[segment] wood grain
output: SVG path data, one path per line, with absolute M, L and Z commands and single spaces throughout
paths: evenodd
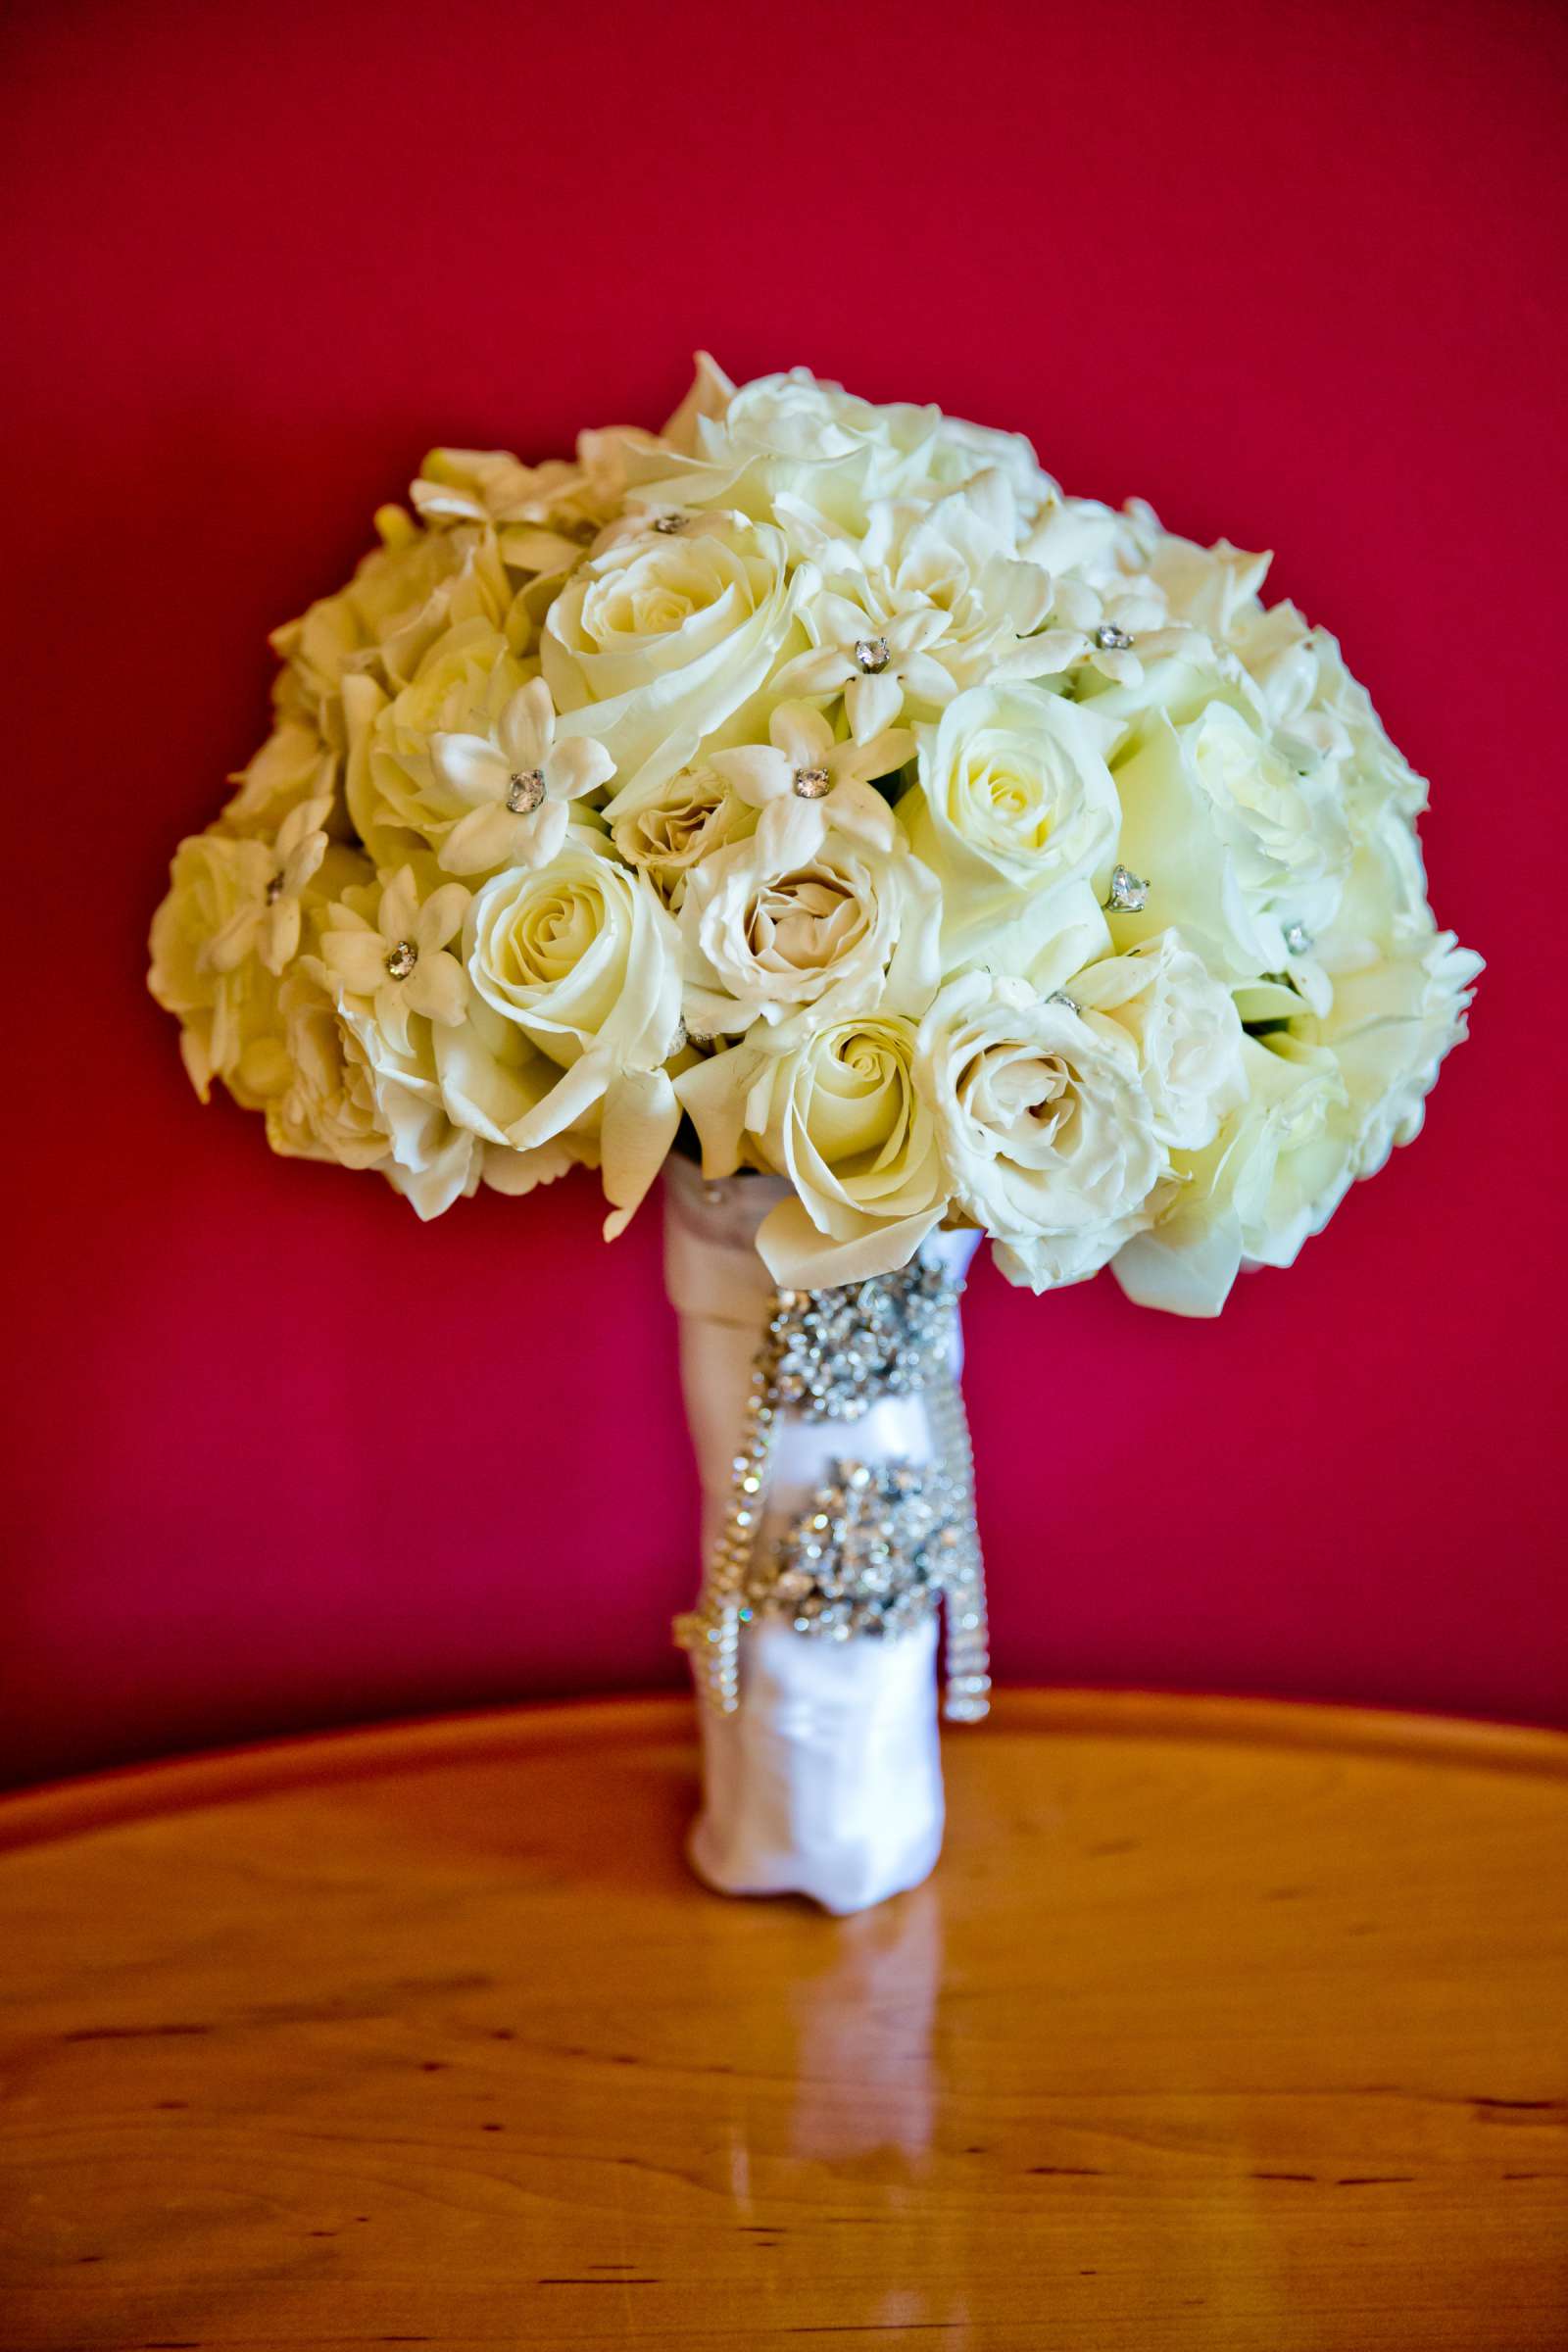
M 673 1700 L 554 1708 L 312 1741 L 115 1777 L 0 1804 L 0 2342 L 7 2352 L 374 2346 L 842 2352 L 858 2341 L 984 2352 L 1520 2352 L 1568 2344 L 1568 1744 L 1552 1736 L 1218 1701 L 1010 1695 L 988 1728 L 950 1739 L 951 1840 L 937 1880 L 877 1913 L 835 1923 L 797 1903 L 726 1904 L 688 1881 L 678 1852 L 695 1772 L 688 1709 Z

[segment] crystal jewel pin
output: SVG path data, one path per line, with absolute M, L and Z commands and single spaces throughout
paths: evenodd
M 858 640 L 854 647 L 855 660 L 861 672 L 868 675 L 880 674 L 888 665 L 890 659 L 890 649 L 886 639 L 880 636 Z
M 385 958 L 385 968 L 390 978 L 395 981 L 405 980 L 413 971 L 417 960 L 417 948 L 413 941 L 406 939 L 397 942 Z
M 928 1386 L 948 1369 L 952 1310 L 958 1292 L 940 1267 L 923 1259 L 895 1273 L 832 1290 L 779 1292 L 770 1327 L 777 1348 L 775 1379 L 779 1400 L 812 1420 L 859 1418 L 881 1396 L 908 1394 Z
M 875 1465 L 839 1459 L 781 1540 L 774 1561 L 762 1563 L 747 1585 L 750 1605 L 782 1614 L 797 1633 L 834 1639 L 897 1637 L 929 1616 L 963 1567 L 962 1512 L 950 1480 L 938 1469 L 896 1462 Z
M 1094 642 L 1099 651 L 1127 651 L 1135 644 L 1132 633 L 1113 623 L 1102 623 L 1097 627 L 1094 633 Z
M 1141 912 L 1147 906 L 1150 889 L 1148 880 L 1139 876 L 1123 863 L 1116 863 L 1110 878 L 1109 894 L 1103 905 L 1109 910 L 1120 912 Z
M 793 790 L 797 796 L 809 801 L 820 799 L 826 795 L 831 787 L 831 777 L 828 770 L 821 766 L 808 766 L 796 769 L 793 780 Z
M 1288 951 L 1294 956 L 1301 956 L 1307 954 L 1313 945 L 1313 939 L 1301 922 L 1298 920 L 1285 924 L 1283 937 Z
M 542 772 L 538 769 L 511 773 L 505 798 L 507 809 L 514 814 L 530 814 L 541 806 L 546 796 L 545 780 Z

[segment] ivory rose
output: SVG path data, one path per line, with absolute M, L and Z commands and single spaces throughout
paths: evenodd
M 955 1203 L 992 1237 L 998 1265 L 1008 1280 L 1039 1292 L 1082 1279 L 1100 1269 L 1151 1218 L 1150 1196 L 1168 1167 L 1131 1042 L 1087 1019 L 1059 997 L 1042 997 L 1020 978 L 972 971 L 946 985 L 920 1026 L 916 1048 L 916 1081 L 934 1111 Z
M 863 1014 L 827 1023 L 791 1050 L 771 1030 L 696 1064 L 677 1082 L 676 1093 L 698 1131 L 706 1173 L 721 1177 L 748 1163 L 789 1178 L 796 1196 L 771 1211 L 759 1232 L 758 1247 L 777 1282 L 811 1288 L 863 1279 L 905 1265 L 947 1207 L 947 1183 L 933 1109 L 914 1084 L 914 1024 L 895 1014 Z
M 562 736 L 592 735 L 613 760 L 621 787 L 608 808 L 611 822 L 653 801 L 674 773 L 694 759 L 702 743 L 760 688 L 786 646 L 808 576 L 790 572 L 783 536 L 775 527 L 714 514 L 664 532 L 649 525 L 582 564 L 550 607 L 541 644 L 543 670 L 556 704 Z
M 1019 683 L 972 688 L 955 699 L 936 725 L 919 728 L 918 781 L 898 807 L 914 850 L 943 885 L 943 959 L 950 970 L 971 958 L 1018 969 L 1059 933 L 1073 941 L 1067 968 L 1093 955 L 1105 937 L 1093 881 L 1110 872 L 1122 817 L 1105 754 L 1116 733 L 1094 714 L 1037 686 Z
M 760 835 L 713 852 L 690 876 L 678 920 L 685 964 L 684 1012 L 689 1031 L 704 1035 L 743 1033 L 759 1020 L 773 1024 L 808 1010 L 816 1023 L 855 1010 L 879 1008 L 918 1013 L 929 1003 L 938 981 L 939 892 L 934 878 L 898 836 L 885 849 L 834 833 L 811 858 L 795 864 L 770 858 Z
M 557 1140 L 599 1114 L 607 1194 L 616 1208 L 609 1226 L 618 1232 L 645 1192 L 672 1141 L 679 1114 L 664 1063 L 677 1049 L 681 984 L 673 920 L 647 880 L 621 864 L 593 834 L 573 827 L 563 850 L 546 868 L 509 868 L 484 885 L 469 908 L 466 931 L 467 969 L 478 998 L 524 1034 L 561 1072 L 539 1101 L 505 1127 L 508 1143 L 524 1152 Z

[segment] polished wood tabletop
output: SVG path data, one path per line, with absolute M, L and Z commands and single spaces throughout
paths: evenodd
M 442 2352 L 607 2352 L 612 2345 L 838 2352 L 858 2341 L 981 2352 L 1515 2351 L 1568 2345 L 1568 1743 L 1551 1735 L 1231 1701 L 1010 1694 L 987 1727 L 949 1737 L 949 1852 L 926 1887 L 845 1922 L 792 1900 L 746 1904 L 703 1892 L 680 1859 L 696 1766 L 689 1707 L 673 1700 L 579 1704 L 329 1738 L 107 1777 L 0 1803 L 0 2343 L 9 2352 L 428 2345 Z

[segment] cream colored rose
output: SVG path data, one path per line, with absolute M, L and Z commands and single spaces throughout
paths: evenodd
M 1168 1148 L 1199 1149 L 1212 1140 L 1222 1116 L 1246 1095 L 1242 1064 L 1243 1028 L 1230 990 L 1212 978 L 1175 931 L 1166 931 L 1126 956 L 1106 957 L 1074 975 L 1066 990 L 1089 1025 L 1120 1033 L 1133 1047 L 1156 1140 Z
M 611 830 L 616 851 L 629 864 L 645 872 L 668 907 L 679 909 L 692 869 L 714 851 L 756 830 L 758 811 L 747 807 L 710 766 L 700 765 L 679 770 L 662 790 L 658 798 L 616 822 Z
M 317 957 L 300 957 L 279 986 L 278 1003 L 290 1074 L 285 1088 L 266 1103 L 268 1137 L 272 1149 L 282 1155 L 331 1161 L 355 1169 L 378 1168 L 389 1158 L 390 1139 L 375 1100 L 375 1088 L 368 1057 L 356 1035 L 341 1020 L 330 975 Z
M 1302 973 L 1295 986 L 1271 979 L 1238 989 L 1237 1005 L 1252 1029 L 1242 1049 L 1248 1099 L 1228 1115 L 1206 1151 L 1175 1154 L 1176 1185 L 1162 1201 L 1153 1228 L 1129 1244 L 1115 1263 L 1119 1281 L 1138 1302 L 1192 1315 L 1216 1315 L 1243 1264 L 1291 1265 L 1306 1240 L 1323 1229 L 1353 1180 L 1377 1173 L 1395 1146 L 1415 1136 L 1444 1055 L 1466 1035 L 1464 1014 L 1481 960 L 1433 928 L 1420 895 L 1419 864 L 1407 826 L 1397 816 L 1390 823 L 1389 857 L 1358 856 L 1336 928 L 1310 968 L 1313 1002 Z
M 260 844 L 208 832 L 182 840 L 171 867 L 171 887 L 154 917 L 150 937 L 149 990 L 158 1003 L 181 1021 L 180 1048 L 186 1070 L 201 1100 L 208 1101 L 213 1080 L 219 1077 L 242 1103 L 257 1108 L 287 1080 L 288 1064 L 281 1048 L 276 980 L 256 956 L 248 956 L 230 968 L 219 969 L 212 959 L 212 945 L 254 901 Z
M 302 705 L 332 749 L 341 752 L 346 745 L 340 692 L 346 675 L 371 677 L 384 693 L 395 693 L 411 681 L 429 648 L 453 626 L 477 617 L 499 627 L 514 595 L 491 529 L 471 526 L 424 531 L 398 508 L 386 508 L 376 517 L 385 544 L 365 559 L 347 588 L 313 604 L 301 617 L 272 632 L 272 647 L 287 663 Z
M 663 1064 L 675 1050 L 680 1009 L 680 972 L 675 925 L 649 882 L 619 863 L 593 835 L 575 827 L 552 863 L 543 869 L 512 868 L 489 881 L 472 902 L 466 932 L 468 971 L 477 997 L 520 1030 L 558 1069 L 558 1077 L 538 1101 L 504 1128 L 509 1144 L 525 1152 L 586 1127 L 598 1116 L 606 1193 L 616 1210 L 606 1231 L 619 1232 L 651 1182 L 678 1125 L 678 1108 Z
M 899 815 L 917 854 L 943 884 L 943 959 L 949 970 L 969 959 L 1020 972 L 1057 940 L 1064 944 L 1052 957 L 1054 979 L 1101 952 L 1107 939 L 1093 879 L 1108 873 L 1117 847 L 1120 808 L 1104 754 L 1114 732 L 1066 699 L 1031 684 L 974 687 L 953 701 L 936 726 L 919 729 L 919 781 L 899 805 Z
M 1125 1240 L 1151 1220 L 1151 1195 L 1168 1167 L 1130 1042 L 1092 1024 L 1061 1000 L 1042 997 L 1021 980 L 974 970 L 946 985 L 921 1025 L 916 1046 L 916 1080 L 935 1113 L 955 1203 L 993 1237 L 998 1264 L 1008 1280 L 1040 1292 L 1083 1279 L 1106 1263 Z
M 344 683 L 344 710 L 348 741 L 346 801 L 360 834 L 380 866 L 393 866 L 427 850 L 442 851 L 473 813 L 474 801 L 441 756 L 448 744 L 497 739 L 507 713 L 530 683 L 530 665 L 516 659 L 502 632 L 485 618 L 472 618 L 445 633 L 428 648 L 411 681 L 390 701 L 368 675 L 354 676 Z
M 693 1065 L 675 1088 L 702 1140 L 705 1172 L 720 1177 L 747 1163 L 789 1178 L 795 1196 L 772 1210 L 759 1232 L 758 1246 L 776 1282 L 811 1288 L 861 1280 L 905 1265 L 947 1208 L 947 1184 L 933 1110 L 913 1083 L 914 1027 L 906 1018 L 869 1014 L 828 1023 L 790 1051 L 779 1051 L 776 1032 L 746 1042 Z
M 223 828 L 236 833 L 272 833 L 297 805 L 319 799 L 334 800 L 341 760 L 323 741 L 313 721 L 296 717 L 282 718 L 243 770 L 229 779 L 238 786 L 222 811 Z M 326 822 L 341 833 L 347 826 L 340 807 Z
M 1148 888 L 1144 906 L 1111 913 L 1112 935 L 1122 949 L 1174 924 L 1215 973 L 1238 980 L 1285 968 L 1295 938 L 1319 936 L 1333 920 L 1349 865 L 1349 837 L 1328 776 L 1314 768 L 1302 773 L 1230 704 L 1215 701 L 1181 725 L 1158 713 L 1114 765 L 1123 812 L 1118 858 Z
M 939 979 L 937 946 L 940 906 L 936 881 L 899 836 L 887 850 L 833 834 L 808 860 L 789 866 L 769 858 L 759 835 L 717 851 L 692 871 L 678 918 L 685 967 L 684 1013 L 689 1030 L 704 1035 L 744 1033 L 755 1022 L 778 1023 L 808 1010 L 817 1024 L 854 1012 L 881 1009 L 918 1014 L 929 1002 Z
M 1161 1192 L 1151 1226 L 1131 1237 L 1117 1253 L 1113 1269 L 1122 1288 L 1135 1302 L 1189 1316 L 1217 1315 L 1244 1262 L 1289 1266 L 1306 1239 L 1326 1223 L 1351 1180 L 1345 1120 L 1348 1100 L 1334 1055 L 1325 1049 L 1302 1044 L 1282 1031 L 1267 1041 L 1247 1037 L 1242 1052 L 1248 1094 L 1204 1151 L 1173 1155 L 1173 1183 Z
M 811 582 L 803 572 L 790 579 L 784 537 L 773 527 L 718 515 L 701 517 L 671 533 L 643 528 L 588 562 L 569 579 L 550 609 L 541 644 L 541 658 L 565 738 L 580 732 L 603 743 L 622 784 L 607 812 L 612 822 L 658 799 L 672 775 L 695 760 L 700 745 L 759 690 L 778 661 L 792 630 L 799 597 Z

